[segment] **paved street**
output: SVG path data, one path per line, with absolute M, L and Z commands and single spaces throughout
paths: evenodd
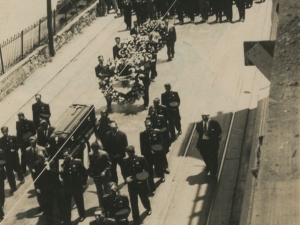
M 179 92 L 181 100 L 180 110 L 182 119 L 182 128 L 183 134 L 173 143 L 168 157 L 170 166 L 171 174 L 166 176 L 166 182 L 160 185 L 151 201 L 153 213 L 143 221 L 145 225 L 174 224 L 197 224 L 200 220 L 203 195 L 208 191 L 209 183 L 206 177 L 198 174 L 203 170 L 204 164 L 194 147 L 185 158 L 181 157 L 182 148 L 188 137 L 190 128 L 194 122 L 201 120 L 201 112 L 208 110 L 212 116 L 222 115 L 247 108 L 255 108 L 257 100 L 267 96 L 269 83 L 263 75 L 253 67 L 244 67 L 243 41 L 268 40 L 270 32 L 271 4 L 269 0 L 265 4 L 253 4 L 253 8 L 246 10 L 246 22 L 214 24 L 205 24 L 177 26 L 177 41 L 175 47 L 175 59 L 171 62 L 167 62 L 166 48 L 159 52 L 157 69 L 159 74 L 156 80 L 150 87 L 150 102 L 164 91 L 164 83 L 171 83 L 172 89 Z M 0 118 L 0 123 L 8 125 L 11 135 L 15 133 L 16 112 L 23 111 L 28 118 L 32 118 L 31 105 L 34 101 L 33 96 L 37 92 L 42 94 L 42 100 L 50 104 L 52 115 L 51 120 L 53 124 L 70 104 L 74 103 L 95 104 L 98 117 L 100 110 L 105 108 L 105 100 L 98 87 L 98 82 L 95 76 L 94 69 L 97 63 L 97 56 L 102 54 L 105 58 L 112 57 L 112 48 L 115 36 L 127 38 L 130 32 L 122 30 L 126 27 L 123 22 L 123 18 L 113 19 L 113 15 L 103 18 L 98 18 L 91 26 L 86 28 L 83 34 L 77 36 L 59 51 L 51 63 L 37 70 L 26 80 L 24 84 L 0 102 L 0 108 L 4 110 Z M 36 212 L 37 203 L 32 190 L 26 191 L 31 181 L 31 176 L 26 176 L 26 183 L 12 196 L 8 196 L 9 188 L 7 184 L 6 188 L 7 196 L 4 209 L 6 214 L 13 209 L 7 220 L 2 224 L 43 224 L 43 218 Z M 127 133 L 129 144 L 135 145 L 139 154 L 139 134 L 144 128 L 144 120 L 147 113 L 143 109 L 142 100 L 124 108 L 113 104 L 113 113 L 109 116 L 118 123 L 119 129 Z M 85 206 L 88 218 L 82 224 L 87 224 L 92 219 L 93 210 L 98 204 L 93 183 L 90 181 L 85 194 Z M 77 210 L 74 206 L 72 213 L 72 221 L 78 218 Z M 234 5 L 234 20 L 239 19 Z M 24 198 L 13 208 L 16 203 L 24 192 Z M 125 185 L 120 192 L 127 194 L 127 189 Z M 200 200 L 194 205 L 195 198 Z M 141 204 L 139 212 L 143 212 Z M 211 22 L 216 18 L 210 18 Z M 198 16 L 196 23 L 200 20 Z M 93 136 L 90 141 L 94 140 Z

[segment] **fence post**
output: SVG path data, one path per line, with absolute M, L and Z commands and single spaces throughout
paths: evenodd
M 53 33 L 55 36 L 56 32 L 56 11 L 54 8 L 53 13 Z
M 39 28 L 38 37 L 38 44 L 40 47 L 41 37 L 41 18 L 39 21 L 39 26 L 38 30 Z
M 23 60 L 24 55 L 23 52 L 24 54 L 23 50 L 24 50 L 23 46 L 24 48 L 23 37 L 23 29 L 21 32 L 21 57 Z
M 2 70 L 2 74 L 4 74 L 4 67 L 2 54 L 1 45 L 0 46 L 0 55 Z

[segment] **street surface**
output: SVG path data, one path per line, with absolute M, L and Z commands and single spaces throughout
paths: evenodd
M 173 90 L 178 91 L 181 99 L 180 111 L 182 119 L 182 134 L 172 145 L 168 157 L 171 174 L 166 176 L 166 182 L 160 185 L 151 201 L 153 213 L 144 220 L 144 224 L 149 225 L 174 224 L 183 225 L 187 224 L 192 225 L 200 224 L 202 207 L 210 180 L 203 174 L 204 164 L 196 150 L 193 142 L 190 150 L 185 158 L 181 156 L 192 127 L 193 123 L 201 120 L 201 112 L 209 111 L 212 117 L 217 115 L 221 117 L 226 114 L 248 108 L 255 108 L 257 100 L 268 96 L 269 81 L 254 67 L 244 67 L 243 41 L 268 40 L 270 35 L 271 1 L 262 4 L 253 4 L 252 8 L 246 10 L 246 22 L 214 24 L 186 24 L 182 26 L 176 26 L 177 34 L 177 41 L 175 47 L 175 56 L 173 61 L 167 62 L 166 47 L 159 52 L 157 66 L 158 76 L 155 82 L 150 85 L 150 103 L 164 91 L 164 83 L 170 83 Z M 52 62 L 34 72 L 24 83 L 0 103 L 1 112 L 0 123 L 8 126 L 11 134 L 15 134 L 15 123 L 18 111 L 23 111 L 28 119 L 32 119 L 31 104 L 35 101 L 33 97 L 35 93 L 41 93 L 43 101 L 50 104 L 52 115 L 51 120 L 53 124 L 71 103 L 94 104 L 98 117 L 100 110 L 105 109 L 106 102 L 98 87 L 98 81 L 95 76 L 94 68 L 97 64 L 97 55 L 103 55 L 105 59 L 112 58 L 112 48 L 114 44 L 114 37 L 119 36 L 123 38 L 128 37 L 129 32 L 123 30 L 126 26 L 123 22 L 123 18 L 113 19 L 113 14 L 103 18 L 98 18 L 91 26 L 86 28 L 82 34 L 77 36 L 72 40 L 57 53 Z M 37 211 L 38 206 L 33 189 L 29 187 L 32 177 L 26 176 L 26 183 L 19 188 L 13 196 L 9 196 L 9 186 L 6 185 L 6 200 L 4 208 L 7 218 L 3 224 L 27 225 L 36 224 L 43 224 L 43 219 Z M 117 122 L 119 129 L 127 134 L 129 144 L 135 145 L 139 155 L 139 134 L 144 128 L 144 122 L 147 112 L 143 111 L 142 100 L 133 105 L 122 107 L 115 104 L 112 107 L 113 112 L 109 117 Z M 90 179 L 84 196 L 87 219 L 82 224 L 86 224 L 93 219 L 93 211 L 98 203 L 95 186 Z M 72 221 L 78 218 L 77 210 L 74 205 L 72 212 Z M 234 21 L 239 17 L 234 5 Z M 126 185 L 121 190 L 123 194 L 128 194 Z M 140 214 L 145 211 L 140 203 Z M 91 137 L 90 142 L 94 141 L 95 137 Z M 24 198 L 17 202 L 24 193 Z M 216 18 L 210 17 L 210 22 Z M 201 21 L 199 17 L 195 21 Z M 87 167 L 88 162 L 84 160 Z

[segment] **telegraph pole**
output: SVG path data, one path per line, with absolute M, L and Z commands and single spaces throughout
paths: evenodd
M 53 38 L 52 21 L 52 11 L 51 0 L 47 0 L 47 23 L 48 33 L 49 49 L 50 55 L 52 58 L 55 54 Z

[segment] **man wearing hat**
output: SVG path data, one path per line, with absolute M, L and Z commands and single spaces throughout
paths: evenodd
M 140 133 L 140 145 L 141 153 L 145 158 L 148 164 L 149 168 L 149 174 L 148 181 L 150 192 L 155 192 L 156 188 L 154 182 L 154 167 L 155 169 L 155 173 L 157 177 L 160 177 L 162 183 L 163 182 L 165 181 L 164 175 L 165 159 L 166 155 L 163 149 L 163 140 L 161 135 L 157 129 L 152 129 L 152 124 L 150 120 L 146 120 L 145 122 L 146 130 Z
M 101 116 L 96 125 L 96 134 L 97 138 L 99 138 L 101 142 L 102 146 L 105 146 L 104 142 L 106 141 L 106 134 L 109 130 L 110 132 L 110 125 L 112 121 L 111 120 L 108 116 L 108 114 L 106 110 L 103 110 L 100 112 Z
M 71 154 L 70 149 L 65 149 L 64 154 L 64 161 L 62 165 L 62 171 L 59 173 L 63 181 L 63 187 L 66 204 L 65 211 L 66 215 L 65 218 L 65 222 L 67 225 L 71 224 L 72 197 L 73 197 L 80 217 L 79 220 L 80 222 L 84 221 L 85 217 L 85 213 L 83 193 L 84 193 L 83 185 L 86 185 L 88 176 L 88 173 L 81 160 L 79 159 L 73 159 Z
M 41 120 L 43 119 L 47 121 L 50 126 L 50 121 L 49 119 L 51 115 L 49 104 L 47 104 L 41 101 L 41 95 L 39 94 L 37 94 L 35 95 L 36 103 L 32 104 L 33 120 L 36 129 L 38 128 Z
M 171 90 L 171 85 L 168 83 L 164 85 L 166 91 L 164 92 L 166 93 L 162 93 L 161 98 L 162 105 L 166 106 L 168 111 L 169 117 L 169 127 L 171 135 L 171 139 L 173 142 L 176 138 L 175 133 L 175 126 L 179 136 L 182 133 L 181 128 L 181 119 L 179 109 L 180 104 L 180 100 L 178 92 L 175 92 Z
M 107 152 L 112 163 L 111 168 L 111 180 L 117 184 L 118 184 L 117 167 L 117 163 L 121 168 L 122 159 L 126 156 L 125 152 L 126 148 L 128 145 L 127 137 L 125 133 L 119 130 L 117 124 L 113 121 L 110 125 L 110 129 L 111 130 L 106 133 L 106 141 L 104 144 L 104 150 Z
M 147 212 L 148 215 L 151 215 L 152 212 L 150 202 L 148 196 L 148 191 L 147 176 L 139 177 L 140 174 L 145 174 L 145 172 L 149 174 L 149 168 L 147 163 L 144 157 L 139 156 L 135 155 L 135 151 L 134 146 L 127 146 L 126 151 L 128 157 L 123 159 L 122 164 L 122 174 L 124 178 L 128 184 L 128 188 L 131 205 L 132 210 L 132 214 L 134 222 L 134 225 L 140 225 L 140 216 L 138 204 L 138 195 L 142 203 Z
M 168 123 L 169 119 L 168 111 L 167 110 L 166 106 L 160 104 L 160 100 L 159 98 L 155 98 L 153 101 L 153 106 L 150 106 L 149 109 L 148 115 L 150 115 L 150 110 L 153 108 L 156 112 L 157 115 L 162 115 L 167 123 Z
M 110 159 L 108 155 L 105 151 L 101 150 L 100 151 L 100 147 L 97 142 L 92 142 L 91 147 L 92 151 L 89 154 L 89 158 L 90 164 L 88 170 L 89 176 L 92 177 L 96 186 L 99 203 L 99 207 L 102 203 L 103 195 L 108 192 L 108 188 L 107 186 L 110 179 L 110 169 L 111 163 Z
M 208 112 L 204 112 L 202 115 L 202 121 L 197 123 L 196 127 L 197 133 L 198 131 L 199 137 L 196 146 L 196 147 L 199 151 L 206 165 L 205 171 L 210 172 L 211 176 L 215 177 L 217 175 L 218 163 L 218 156 L 219 142 L 221 139 L 221 135 L 222 131 L 220 126 L 218 122 L 214 120 L 210 119 L 209 114 Z
M 37 141 L 35 136 L 31 136 L 29 139 L 30 145 L 27 149 L 26 147 L 26 163 L 30 171 L 33 181 L 36 179 L 39 174 L 37 174 L 34 168 L 34 164 L 38 161 L 40 160 L 45 161 L 46 156 L 47 158 L 47 153 L 45 148 L 36 144 Z M 40 193 L 40 192 L 37 191 L 38 187 L 37 183 L 35 182 L 34 184 L 37 196 L 37 200 L 40 206 L 40 210 L 43 210 L 43 206 L 42 197 Z
M 128 219 L 129 213 L 130 215 L 131 210 L 129 206 L 129 201 L 127 195 L 121 194 L 120 193 L 117 186 L 114 182 L 109 182 L 108 185 L 109 189 L 109 193 L 105 195 L 104 194 L 103 201 L 103 205 L 102 203 L 104 209 L 103 211 L 106 217 L 109 218 L 114 218 L 117 224 L 120 225 L 129 225 Z
M 93 225 L 117 225 L 117 223 L 113 220 L 109 218 L 106 218 L 104 213 L 104 209 L 100 207 L 96 208 L 96 209 L 94 213 L 95 218 L 96 219 L 92 221 L 88 224 Z
M 16 172 L 18 176 L 18 180 L 22 182 L 19 183 L 23 184 L 25 181 L 24 177 L 21 171 L 21 167 L 20 165 L 18 151 L 19 147 L 16 136 L 12 136 L 8 135 L 8 127 L 4 126 L 0 128 L 3 135 L 0 139 L 0 154 L 4 156 L 6 171 L 8 182 L 10 186 L 11 190 L 10 193 L 13 194 L 16 190 L 16 183 L 15 178 L 14 171 Z
M 47 147 L 46 146 L 51 135 L 54 132 L 55 128 L 56 127 L 49 126 L 48 122 L 45 120 L 41 120 L 40 123 L 39 127 L 37 129 L 37 141 L 38 145 L 45 147 Z

